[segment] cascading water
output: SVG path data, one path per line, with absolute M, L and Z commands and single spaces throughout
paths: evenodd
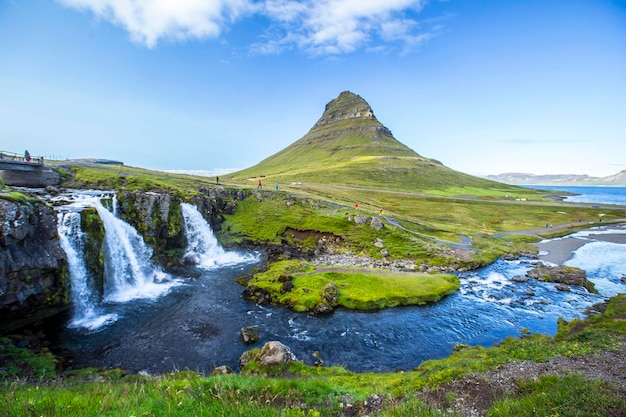
M 188 242 L 187 249 L 182 259 L 187 263 L 195 264 L 202 268 L 212 268 L 237 264 L 254 260 L 252 256 L 247 256 L 234 252 L 228 252 L 223 249 L 215 237 L 209 225 L 195 206 L 187 203 L 181 203 L 182 212 L 184 220 L 184 229 Z
M 71 327 L 83 327 L 93 330 L 117 319 L 117 314 L 104 314 L 99 307 L 97 293 L 94 289 L 92 280 L 88 273 L 84 257 L 84 240 L 85 234 L 81 229 L 81 213 L 76 211 L 58 211 L 58 227 L 60 243 L 66 254 L 70 273 L 72 280 L 72 294 L 73 317 L 69 325 Z
M 70 326 L 87 328 L 93 330 L 117 319 L 117 315 L 103 313 L 104 305 L 99 303 L 97 291 L 92 287 L 93 277 L 89 277 L 84 259 L 83 244 L 85 234 L 80 227 L 80 212 L 86 207 L 95 207 L 105 228 L 104 255 L 104 302 L 123 303 L 134 299 L 143 298 L 154 299 L 179 283 L 151 263 L 152 251 L 133 227 L 118 218 L 103 206 L 101 198 L 110 198 L 110 194 L 98 195 L 85 193 L 71 195 L 71 203 L 58 208 L 59 214 L 58 229 L 62 246 L 67 255 L 72 282 L 72 295 L 74 314 Z
M 173 285 L 172 278 L 151 263 L 152 250 L 145 243 L 142 238 L 132 226 L 115 216 L 100 203 L 99 199 L 94 199 L 90 205 L 96 208 L 105 228 L 105 301 L 124 302 L 139 298 L 153 298 L 161 294 Z

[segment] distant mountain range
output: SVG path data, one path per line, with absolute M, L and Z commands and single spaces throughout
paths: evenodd
M 587 185 L 591 186 L 595 185 L 620 186 L 626 186 L 626 170 L 623 170 L 618 173 L 607 177 L 593 177 L 586 175 L 576 175 L 572 174 L 566 175 L 538 175 L 526 173 L 505 173 L 497 175 L 492 175 L 486 176 L 487 179 L 513 185 L 561 185 L 574 186 L 578 185 L 582 186 Z

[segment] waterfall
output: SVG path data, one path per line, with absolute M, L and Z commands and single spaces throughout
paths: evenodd
M 66 254 L 71 278 L 71 290 L 73 317 L 70 323 L 70 327 L 83 327 L 93 330 L 118 319 L 116 314 L 104 314 L 99 307 L 97 293 L 93 287 L 92 277 L 89 276 L 84 258 L 84 240 L 85 234 L 81 229 L 81 212 L 73 211 L 61 212 L 57 212 L 60 244 Z
M 155 298 L 179 283 L 153 264 L 151 260 L 152 251 L 134 228 L 108 211 L 101 202 L 101 198 L 110 198 L 110 194 L 104 195 L 96 195 L 88 193 L 82 193 L 69 196 L 71 202 L 58 208 L 58 230 L 61 244 L 67 255 L 71 278 L 71 287 L 74 315 L 70 325 L 74 327 L 85 327 L 93 330 L 117 319 L 116 314 L 103 314 L 104 305 L 99 303 L 97 291 L 92 287 L 93 277 L 89 277 L 84 258 L 84 240 L 86 236 L 80 225 L 81 211 L 86 207 L 95 207 L 105 228 L 104 247 L 104 303 L 121 303 L 140 298 Z M 117 205 L 114 199 L 113 209 Z M 63 196 L 66 203 L 68 196 Z
M 133 227 L 117 217 L 103 206 L 98 199 L 94 199 L 90 205 L 96 209 L 103 223 L 105 231 L 105 301 L 124 302 L 139 298 L 154 298 L 161 294 L 175 284 L 169 276 L 151 262 L 152 249 L 146 245 L 143 239 Z
M 187 203 L 181 203 L 182 212 L 184 221 L 184 229 L 188 243 L 186 251 L 183 257 L 184 263 L 195 264 L 202 268 L 212 268 L 252 261 L 255 258 L 250 255 L 242 255 L 238 253 L 225 251 L 220 245 L 214 235 L 210 226 L 202 216 L 195 206 Z

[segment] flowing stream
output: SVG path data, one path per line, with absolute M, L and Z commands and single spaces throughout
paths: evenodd
M 567 320 L 583 317 L 585 308 L 625 289 L 619 277 L 626 276 L 626 253 L 625 244 L 596 239 L 599 234 L 626 234 L 622 227 L 606 228 L 578 236 L 588 240 L 567 263 L 584 268 L 602 294 L 595 295 L 574 286 L 571 292 L 556 291 L 554 284 L 520 280 L 536 261 L 532 260 L 507 261 L 499 260 L 490 266 L 471 272 L 460 273 L 461 290 L 432 305 L 393 308 L 374 312 L 339 310 L 328 316 L 313 316 L 293 312 L 281 307 L 260 306 L 241 297 L 242 287 L 233 281 L 263 262 L 262 254 L 251 251 L 225 251 L 216 240 L 209 226 L 193 205 L 182 205 L 188 244 L 184 259 L 200 272 L 200 277 L 186 280 L 170 277 L 149 262 L 149 250 L 134 230 L 102 205 L 99 197 L 86 196 L 59 210 L 59 230 L 70 261 L 74 309 L 73 318 L 60 329 L 62 343 L 73 356 L 73 367 L 120 367 L 132 372 L 162 373 L 187 369 L 208 373 L 216 366 L 225 364 L 238 371 L 238 360 L 243 352 L 271 340 L 278 340 L 288 345 L 299 359 L 311 364 L 320 357 L 327 365 L 342 365 L 351 370 L 385 372 L 412 368 L 424 361 L 448 356 L 457 343 L 490 346 L 510 336 L 518 337 L 527 329 L 534 333 L 555 334 L 559 316 Z M 82 232 L 75 212 L 86 206 L 96 207 L 106 227 L 107 263 L 107 287 L 102 301 L 94 297 L 85 270 L 80 265 Z M 261 341 L 248 347 L 239 339 L 242 327 L 257 327 Z

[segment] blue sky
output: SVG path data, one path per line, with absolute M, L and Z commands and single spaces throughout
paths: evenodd
M 371 105 L 376 116 L 397 138 L 423 156 L 437 159 L 453 169 L 479 175 L 513 172 L 610 175 L 626 168 L 626 2 L 595 0 L 442 1 L 400 0 L 0 0 L 0 150 L 64 158 L 96 157 L 120 160 L 129 165 L 155 169 L 211 170 L 217 168 L 246 168 L 287 146 L 304 135 L 323 113 L 325 104 L 346 89 L 360 95 Z

